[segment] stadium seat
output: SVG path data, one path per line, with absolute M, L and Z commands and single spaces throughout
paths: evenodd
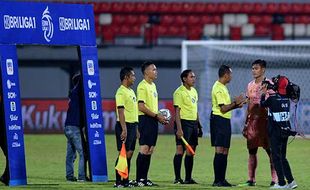
M 310 24 L 307 24 L 306 27 L 306 36 L 309 37 L 310 37 Z
M 292 3 L 292 8 L 290 12 L 291 13 L 297 13 L 298 14 L 303 13 L 303 4 L 299 3 Z
M 160 21 L 161 25 L 169 26 L 170 25 L 173 23 L 175 18 L 173 17 L 175 16 L 169 15 L 162 15 Z
M 96 9 L 97 12 L 98 10 L 98 13 L 109 13 L 111 10 L 111 3 L 104 3 L 106 2 L 101 3 L 97 2 L 99 3 L 95 3 Z
M 243 13 L 247 13 L 248 14 L 253 12 L 254 7 L 254 3 L 242 3 L 241 6 L 240 12 Z
M 111 7 L 111 12 L 116 13 L 124 13 L 124 3 L 118 2 L 112 2 Z
M 146 15 L 139 15 L 137 19 L 139 20 L 137 20 L 138 24 L 144 24 L 148 22 L 148 16 Z
M 112 22 L 112 15 L 107 13 L 105 14 L 100 14 L 99 19 L 99 24 L 102 25 L 110 25 Z
M 242 26 L 242 30 L 241 32 L 243 37 L 252 37 L 254 36 L 255 28 L 253 24 L 245 24 L 243 25 Z
M 278 9 L 278 13 L 285 14 L 290 12 L 292 8 L 290 3 L 279 3 Z
M 206 13 L 205 11 L 206 14 L 214 13 L 218 13 L 218 4 L 216 3 L 207 3 L 206 6 L 206 11 L 205 9 Z
M 287 37 L 291 37 L 293 33 L 293 25 L 290 23 L 286 23 L 282 24 L 282 26 L 284 30 L 284 36 Z
M 170 3 L 163 2 L 159 3 L 159 8 L 158 12 L 163 13 L 169 13 L 171 9 L 171 3 Z
M 270 25 L 265 25 L 257 24 L 259 25 L 255 25 L 255 36 L 260 37 L 262 37 L 269 36 L 271 31 L 270 29 Z
M 266 8 L 265 12 L 271 14 L 277 13 L 278 9 L 278 3 L 268 3 L 266 4 Z
M 248 19 L 248 22 L 252 24 L 259 24 L 261 21 L 261 16 L 256 14 L 257 15 L 250 15 Z
M 193 3 L 193 13 L 206 13 L 207 11 L 207 4 L 206 3 L 196 2 L 197 3 Z
M 262 15 L 261 18 L 261 24 L 271 24 L 273 21 L 273 19 L 271 15 Z
M 248 23 L 248 15 L 246 14 L 236 14 L 235 17 L 235 24 L 238 25 L 243 25 Z
M 193 27 L 201 23 L 200 20 L 201 22 L 201 16 L 197 15 L 189 15 L 187 21 L 189 27 Z
M 284 34 L 284 30 L 282 26 L 280 25 L 276 25 L 276 24 L 272 26 L 272 40 L 283 40 L 285 39 Z
M 147 3 L 143 2 L 137 2 L 136 7 L 136 12 L 139 13 L 145 13 L 147 10 Z
M 189 27 L 187 33 L 189 34 L 187 35 L 189 40 L 197 40 L 201 39 L 202 35 L 202 27 Z
M 129 14 L 125 16 L 125 23 L 129 25 L 135 25 L 138 21 L 138 16 L 134 14 Z
M 123 8 L 123 12 L 131 14 L 131 13 L 136 12 L 136 3 L 132 2 L 125 2 Z
M 194 3 L 189 2 L 185 2 L 183 3 L 182 4 L 182 11 L 181 9 L 182 13 L 193 13 L 195 11 L 194 7 Z
M 217 26 L 214 24 L 205 24 L 203 30 L 203 35 L 206 36 L 216 36 L 217 32 Z
M 242 35 L 241 34 L 241 27 L 237 26 L 231 26 L 230 29 L 230 39 L 233 40 L 241 40 Z
M 171 3 L 171 8 L 170 12 L 173 13 L 183 13 L 184 12 L 182 3 L 175 2 L 177 3 Z
M 224 13 L 222 14 L 226 13 L 230 13 L 231 12 L 230 8 L 229 4 L 230 5 L 229 3 L 219 3 L 218 8 L 218 12 L 220 13 Z
M 224 14 L 223 17 L 223 24 L 227 25 L 231 25 L 235 24 L 235 14 Z
M 151 2 L 150 3 L 146 3 L 146 12 L 149 13 L 157 13 L 158 12 L 160 7 L 159 8 L 159 3 Z
M 184 25 L 187 21 L 187 16 L 183 15 L 176 15 L 175 17 L 174 24 L 179 25 Z
M 120 14 L 113 14 L 112 21 L 112 23 L 116 25 L 120 25 L 124 23 L 125 21 L 125 16 Z
M 211 17 L 211 23 L 218 24 L 222 24 L 222 16 L 218 15 L 214 15 L 212 16 Z
M 294 29 L 293 27 L 294 35 L 297 37 L 304 37 L 306 34 L 306 25 L 304 24 L 295 24 Z
M 265 11 L 265 4 L 259 3 L 254 3 L 254 8 L 252 13 L 254 14 L 257 13 L 264 13 Z
M 103 41 L 106 45 L 107 42 L 109 44 L 114 43 L 114 32 L 113 27 L 109 26 L 105 26 L 101 28 L 101 32 L 103 40 Z
M 230 11 L 232 13 L 240 13 L 241 11 L 242 3 L 239 3 L 235 2 L 233 3 L 229 3 Z

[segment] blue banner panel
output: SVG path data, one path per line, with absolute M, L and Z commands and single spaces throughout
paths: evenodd
M 27 183 L 24 144 L 24 138 L 22 122 L 21 110 L 20 93 L 19 89 L 18 68 L 17 58 L 16 47 L 11 45 L 0 45 L 0 52 L 2 87 L 3 91 L 1 96 L 3 101 L 4 107 L 4 116 L 5 126 L 0 126 L 6 128 L 6 134 L 8 153 L 9 165 L 10 177 L 9 186 L 24 185 L 28 184 Z
M 97 52 L 97 48 L 94 46 L 84 46 L 80 48 L 81 54 L 83 82 L 84 89 L 85 105 L 86 118 L 88 135 L 88 143 L 90 155 L 90 162 L 92 181 L 97 182 L 108 182 L 107 168 L 106 151 L 104 133 L 101 98 L 100 89 L 99 70 Z
M 65 4 L 49 3 L 16 2 L 15 2 L 0 2 L 0 44 L 30 44 L 53 45 L 95 45 L 96 41 L 93 9 L 92 5 Z

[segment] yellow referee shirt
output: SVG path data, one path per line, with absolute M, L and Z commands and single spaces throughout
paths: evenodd
M 137 88 L 137 92 L 138 102 L 142 102 L 141 101 L 145 103 L 145 107 L 149 109 L 151 111 L 155 113 L 158 113 L 158 95 L 155 83 L 152 82 L 152 84 L 148 83 L 146 80 L 142 80 L 139 84 Z M 145 115 L 143 112 L 139 111 L 139 115 Z
M 117 121 L 119 121 L 119 117 L 117 109 L 119 107 L 123 107 L 124 109 L 125 118 L 125 122 L 132 123 L 138 122 L 138 108 L 137 99 L 134 91 L 130 88 L 124 87 L 126 86 L 121 85 L 118 89 L 115 96 L 116 101 L 116 105 Z
M 198 105 L 197 107 L 198 101 L 198 96 L 197 92 L 195 88 L 191 87 L 191 89 L 189 90 L 183 85 L 182 85 L 176 89 L 173 95 L 173 98 L 174 106 L 176 106 L 180 108 L 180 118 L 186 120 L 192 120 L 196 121 L 197 119 Z
M 231 100 L 230 97 L 229 92 L 226 86 L 218 81 L 216 81 L 213 86 L 212 89 L 212 111 L 214 115 L 218 115 L 225 118 L 230 119 L 231 117 L 231 111 L 227 112 L 224 115 L 220 110 L 220 106 L 218 106 L 222 104 L 226 105 L 231 104 Z

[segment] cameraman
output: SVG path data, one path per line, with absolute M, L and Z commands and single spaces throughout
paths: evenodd
M 274 85 L 268 84 L 264 85 L 261 91 L 262 91 L 261 99 L 260 103 L 262 107 L 268 107 L 268 124 L 269 136 L 271 144 L 271 151 L 273 163 L 274 163 L 278 178 L 278 184 L 276 184 L 271 188 L 275 189 L 290 188 L 295 189 L 297 185 L 293 178 L 290 166 L 286 156 L 288 138 L 290 135 L 290 101 L 287 95 L 286 87 L 287 87 L 289 82 L 287 78 L 283 76 L 278 76 L 277 78 L 273 78 Z M 266 95 L 267 89 L 272 89 L 276 92 L 270 95 L 267 99 L 265 99 Z M 288 182 L 287 186 L 286 184 L 285 177 Z

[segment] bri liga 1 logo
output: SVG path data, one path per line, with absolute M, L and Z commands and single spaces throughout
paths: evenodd
M 44 33 L 44 37 L 47 42 L 50 42 L 53 36 L 54 30 L 53 22 L 52 21 L 52 16 L 51 18 L 50 13 L 48 7 L 48 5 L 42 14 L 42 30 Z

